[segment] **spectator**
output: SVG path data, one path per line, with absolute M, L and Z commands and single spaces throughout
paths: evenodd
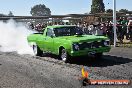
M 129 32 L 130 42 L 132 42 L 132 20 L 129 20 L 128 26 Z
M 126 18 L 124 16 L 122 22 L 121 20 L 122 29 L 121 36 L 122 34 L 122 39 L 124 39 L 125 34 L 127 37 L 127 28 L 128 20 L 124 19 Z
M 114 39 L 113 29 L 113 25 L 110 23 L 108 23 L 107 26 L 107 32 L 106 30 L 107 35 L 110 40 L 110 44 L 113 44 L 114 40 L 113 37 Z
M 93 23 L 92 23 L 88 26 L 88 30 L 89 34 L 92 34 L 94 27 Z
M 101 29 L 103 31 L 103 35 L 106 36 L 106 33 L 107 27 L 105 23 L 103 23 L 102 22 L 100 30 Z
M 117 22 L 117 39 L 121 42 L 119 43 L 123 43 L 124 36 L 123 35 L 123 30 L 121 22 Z
M 33 22 L 32 24 L 31 22 L 30 27 L 33 31 L 34 27 Z

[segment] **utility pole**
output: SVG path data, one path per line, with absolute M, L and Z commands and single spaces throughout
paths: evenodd
M 116 30 L 116 0 L 113 0 L 113 19 L 114 25 L 113 23 L 114 35 L 114 47 L 116 47 L 116 37 L 117 39 Z

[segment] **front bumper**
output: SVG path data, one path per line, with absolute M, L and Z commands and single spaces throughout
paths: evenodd
M 71 51 L 70 54 L 72 56 L 83 56 L 87 55 L 92 52 L 98 53 L 109 52 L 111 48 L 112 47 L 101 47 L 99 48 L 95 48 L 83 50 L 75 51 Z

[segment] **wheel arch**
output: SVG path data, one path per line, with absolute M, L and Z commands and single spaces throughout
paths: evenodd
M 37 45 L 36 42 L 30 42 L 28 43 L 30 47 L 33 47 L 33 45 Z
M 58 55 L 59 55 L 61 50 L 64 49 L 66 49 L 67 52 L 70 56 L 69 48 L 64 46 L 60 46 L 58 50 Z
M 64 46 L 60 46 L 58 52 L 58 56 L 63 48 L 64 49 L 66 48 Z

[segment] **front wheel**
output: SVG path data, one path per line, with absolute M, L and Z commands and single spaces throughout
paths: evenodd
M 40 51 L 40 49 L 37 45 L 33 45 L 33 51 L 36 57 L 37 56 L 42 56 L 43 52 L 41 49 Z
M 65 49 L 63 49 L 65 48 L 61 49 L 60 54 L 60 59 L 65 62 L 69 62 L 69 59 L 70 57 Z

